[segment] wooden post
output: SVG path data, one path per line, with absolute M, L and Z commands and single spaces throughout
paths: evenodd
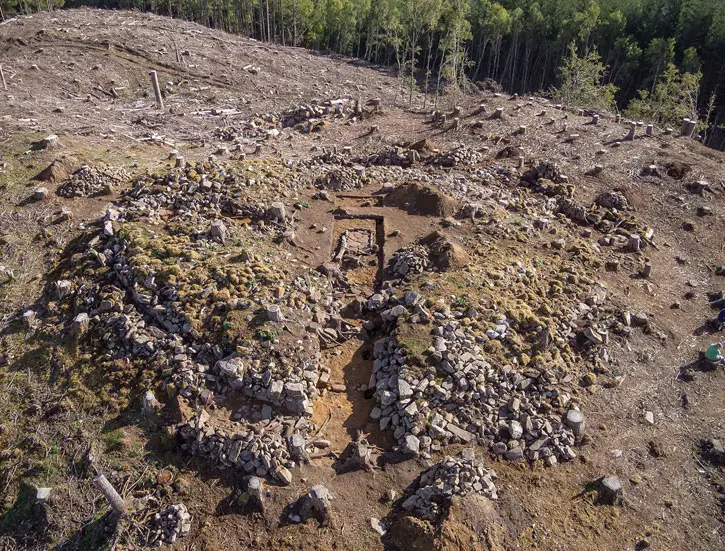
M 2 81 L 3 89 L 6 90 L 7 90 L 7 85 L 4 73 L 2 67 L 2 65 L 0 65 L 0 77 Z
M 164 105 L 162 96 L 158 81 L 157 72 L 154 70 L 150 72 L 153 90 L 155 95 L 157 107 L 162 110 L 164 109 Z
M 119 516 L 125 514 L 126 510 L 126 506 L 122 498 L 103 474 L 98 474 L 93 479 L 94 486 L 102 493 L 109 503 L 114 512 Z

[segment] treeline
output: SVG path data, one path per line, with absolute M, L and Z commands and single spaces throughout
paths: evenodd
M 604 83 L 616 86 L 616 104 L 623 108 L 642 91 L 654 93 L 661 78 L 674 67 L 681 73 L 702 74 L 697 101 L 701 118 L 709 112 L 713 127 L 725 123 L 725 1 L 721 0 L 259 0 L 65 0 L 68 7 L 87 5 L 105 8 L 136 9 L 184 19 L 262 40 L 331 51 L 362 58 L 374 63 L 396 67 L 407 80 L 406 86 L 434 89 L 439 83 L 461 83 L 467 80 L 495 79 L 508 91 L 521 93 L 543 91 L 559 84 L 559 70 L 572 42 L 581 56 L 597 51 L 605 68 Z M 4 16 L 45 9 L 56 0 L 0 0 Z

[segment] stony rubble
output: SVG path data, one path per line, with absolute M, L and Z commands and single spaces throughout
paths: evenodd
M 163 543 L 173 544 L 178 538 L 187 536 L 191 529 L 191 516 L 183 503 L 175 505 L 170 505 L 152 517 L 149 528 L 150 532 L 148 540 L 148 544 L 160 546 Z
M 188 164 L 165 175 L 143 177 L 100 221 L 101 231 L 88 240 L 87 248 L 65 278 L 54 283 L 52 292 L 68 312 L 76 312 L 67 329 L 72 334 L 87 341 L 102 364 L 151 366 L 169 398 L 199 404 L 192 419 L 182 419 L 177 428 L 183 450 L 209 458 L 221 467 L 237 467 L 250 474 L 272 477 L 283 483 L 289 483 L 289 468 L 306 459 L 305 437 L 314 399 L 329 379 L 320 368 L 320 342 L 343 342 L 355 330 L 339 317 L 340 303 L 334 299 L 329 278 L 318 272 L 305 268 L 295 273 L 258 261 L 254 254 L 230 241 L 240 230 L 231 214 L 252 216 L 258 222 L 245 231 L 262 231 L 271 226 L 287 227 L 291 220 L 283 203 L 259 204 L 238 201 L 237 188 L 247 182 L 224 165 L 205 163 L 201 165 Z M 231 424 L 220 428 L 209 421 L 216 401 L 233 394 L 247 395 L 253 400 L 232 413 Z M 170 229 L 161 235 L 146 229 L 147 220 Z M 255 309 L 269 313 L 261 326 L 255 324 Z M 238 260 L 229 264 L 229 248 L 238 248 Z
M 471 166 L 481 163 L 483 159 L 483 155 L 477 151 L 468 147 L 461 145 L 443 153 L 433 156 L 427 160 L 427 164 L 448 168 L 452 168 L 461 165 Z
M 402 501 L 401 506 L 403 510 L 424 519 L 434 521 L 447 511 L 454 496 L 464 496 L 475 493 L 493 500 L 498 498 L 495 483 L 497 476 L 493 470 L 486 469 L 482 461 L 475 459 L 472 449 L 465 449 L 462 457 L 455 457 L 448 456 L 422 473 L 408 491 L 409 495 Z
M 84 165 L 79 168 L 67 179 L 62 182 L 57 189 L 56 193 L 60 196 L 67 198 L 82 197 L 89 197 L 102 194 L 110 194 L 116 188 L 130 181 L 131 177 L 124 169 L 105 165 L 96 165 L 94 166 Z
M 409 275 L 422 273 L 429 268 L 430 264 L 428 256 L 429 254 L 428 248 L 422 245 L 415 244 L 399 250 L 394 253 L 389 263 L 392 277 L 404 278 Z
M 384 336 L 375 342 L 373 372 L 368 387 L 374 388 L 377 404 L 370 416 L 379 422 L 380 430 L 392 430 L 404 453 L 427 455 L 441 450 L 451 443 L 477 443 L 490 447 L 493 452 L 510 460 L 544 460 L 549 466 L 576 457 L 573 448 L 578 438 L 566 422 L 566 413 L 574 403 L 571 389 L 577 378 L 565 370 L 566 362 L 553 362 L 550 367 L 524 367 L 511 362 L 511 354 L 499 357 L 488 354 L 494 340 L 499 348 L 517 346 L 525 362 L 544 351 L 562 359 L 570 356 L 572 346 L 579 346 L 581 332 L 605 336 L 609 327 L 616 331 L 625 329 L 618 320 L 610 318 L 581 329 L 581 316 L 593 318 L 606 295 L 606 291 L 594 289 L 588 304 L 575 302 L 561 313 L 567 316 L 552 328 L 534 317 L 518 320 L 494 312 L 488 321 L 476 308 L 455 305 L 453 309 L 430 303 L 419 293 L 410 291 L 398 296 L 391 288 L 372 296 L 365 306 L 380 315 Z M 405 343 L 399 340 L 399 327 L 420 325 L 430 344 L 423 358 L 411 357 Z M 582 351 L 595 365 L 607 357 L 604 336 L 595 342 L 588 341 Z M 527 340 L 530 348 L 524 353 L 520 346 Z

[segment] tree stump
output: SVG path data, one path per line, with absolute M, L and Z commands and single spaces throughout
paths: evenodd
M 633 122 L 631 123 L 630 124 L 630 129 L 626 139 L 630 141 L 634 140 L 637 125 Z
M 584 433 L 586 423 L 584 415 L 580 411 L 572 409 L 567 412 L 566 417 L 566 424 L 572 431 L 576 437 L 581 437 Z
M 598 503 L 600 504 L 617 506 L 621 504 L 623 500 L 623 491 L 621 483 L 617 476 L 611 475 L 603 478 L 600 483 L 598 498 Z
M 628 241 L 628 249 L 630 252 L 634 252 L 638 251 L 641 247 L 641 237 L 637 234 L 630 234 Z

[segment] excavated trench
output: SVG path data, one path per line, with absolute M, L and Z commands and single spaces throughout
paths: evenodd
M 365 436 L 369 442 L 382 450 L 389 450 L 395 443 L 390 432 L 380 432 L 377 422 L 371 422 L 370 414 L 375 404 L 369 397 L 368 386 L 373 368 L 371 343 L 367 337 L 356 337 L 339 346 L 323 351 L 323 364 L 330 372 L 330 390 L 315 401 L 312 422 L 319 427 L 324 426 L 321 432 L 325 439 L 330 441 L 332 449 L 343 451 L 349 442 Z M 386 241 L 385 220 L 384 215 L 352 212 L 338 212 L 347 209 L 358 209 L 373 206 L 382 206 L 382 198 L 360 195 L 337 195 L 336 205 L 339 210 L 333 217 L 333 228 L 329 254 L 330 261 L 340 266 L 352 288 L 350 296 L 367 297 L 382 286 L 385 263 L 385 245 Z
M 334 219 L 334 235 L 330 257 L 336 261 L 342 260 L 345 252 L 341 250 L 343 239 L 347 233 L 358 231 L 370 231 L 373 243 L 370 249 L 376 258 L 376 268 L 372 283 L 373 290 L 382 286 L 385 262 L 385 218 L 381 215 L 376 215 L 347 213 L 345 214 L 335 214 Z M 367 256 L 364 251 L 356 251 L 359 256 Z M 363 281 L 358 281 L 354 274 L 351 274 L 354 282 L 363 283 Z

